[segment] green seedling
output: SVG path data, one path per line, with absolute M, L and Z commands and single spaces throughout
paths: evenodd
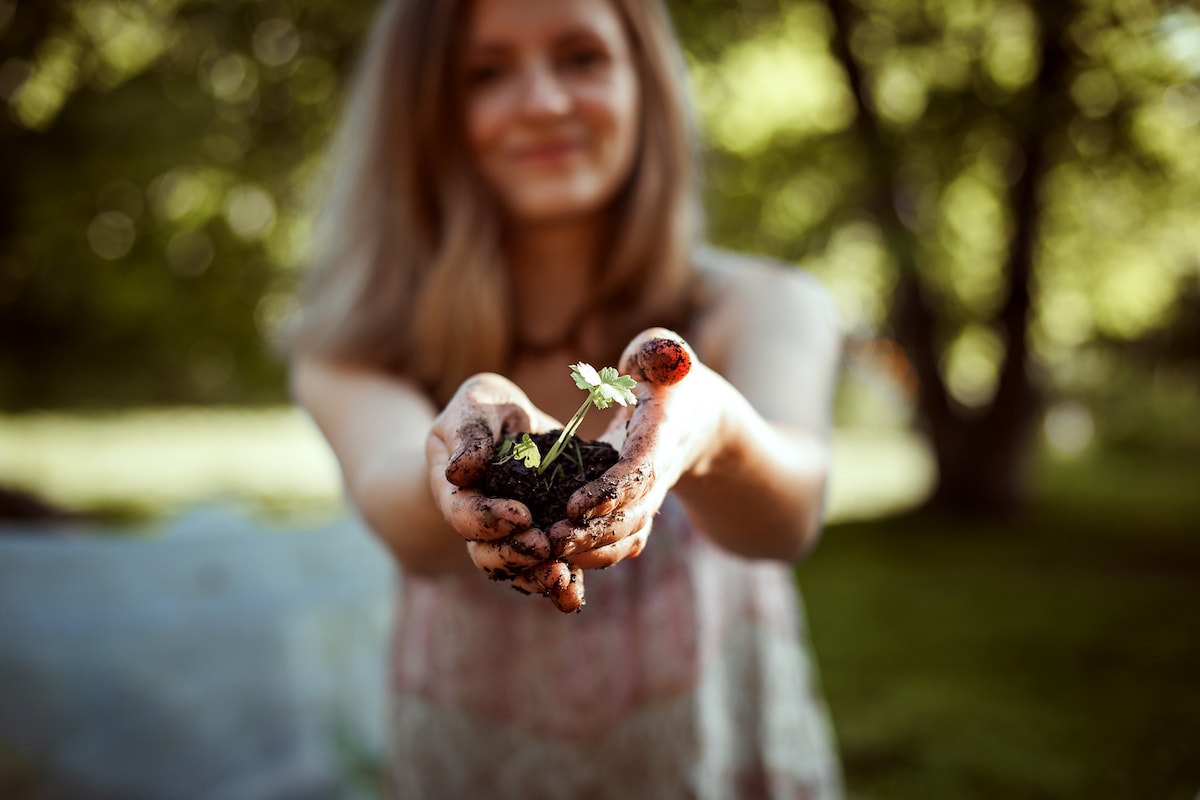
M 621 376 L 614 367 L 604 367 L 599 372 L 589 364 L 581 362 L 571 366 L 571 375 L 579 388 L 588 392 L 588 396 L 568 422 L 555 442 L 545 456 L 541 455 L 536 445 L 527 432 L 516 442 L 506 442 L 499 455 L 502 461 L 513 457 L 523 462 L 527 468 L 536 469 L 539 476 L 544 474 L 571 441 L 590 408 L 607 409 L 614 403 L 623 406 L 634 405 L 637 401 L 631 390 L 637 383 L 631 376 Z

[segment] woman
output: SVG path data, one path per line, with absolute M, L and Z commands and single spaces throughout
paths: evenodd
M 790 567 L 819 536 L 828 458 L 826 439 L 840 336 L 824 293 L 797 270 L 699 248 L 690 134 L 679 50 L 661 4 L 642 0 L 392 0 L 383 10 L 363 58 L 335 153 L 306 309 L 292 337 L 294 393 L 330 442 L 342 469 L 349 500 L 394 555 L 402 573 L 394 649 L 391 784 L 397 797 L 827 798 L 840 796 L 836 758 L 803 646 L 802 619 Z M 572 499 L 569 518 L 539 531 L 522 503 L 483 497 L 476 484 L 502 431 L 555 429 L 582 400 L 567 371 L 576 361 L 622 366 L 639 378 L 637 406 L 622 415 L 591 414 L 578 435 L 612 441 L 622 453 L 609 475 L 616 492 L 579 491 Z M 670 385 L 647 373 L 643 346 L 665 337 L 693 359 L 687 376 Z M 516 575 L 511 587 L 484 574 Z

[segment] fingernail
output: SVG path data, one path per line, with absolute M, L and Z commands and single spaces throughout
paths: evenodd
M 689 373 L 692 365 L 691 357 L 682 343 L 672 339 L 656 338 L 645 343 L 638 354 L 638 359 L 644 373 L 650 382 L 664 386 L 669 386 L 678 382 Z
M 604 516 L 612 512 L 616 505 L 615 500 L 607 499 L 594 506 L 584 509 L 583 519 L 587 521 Z

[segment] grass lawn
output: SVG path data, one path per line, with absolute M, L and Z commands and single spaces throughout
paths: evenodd
M 1193 453 L 1176 457 L 1127 452 L 1086 461 L 1041 463 L 1035 499 L 1026 513 L 1005 522 L 971 522 L 917 512 L 894 518 L 831 525 L 818 549 L 797 571 L 807 601 L 812 640 L 841 747 L 850 797 L 876 800 L 1107 799 L 1195 800 L 1200 792 L 1200 472 Z

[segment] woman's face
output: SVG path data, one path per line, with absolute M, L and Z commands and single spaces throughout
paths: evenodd
M 459 67 L 464 88 L 466 140 L 474 164 L 513 220 L 532 225 L 597 213 L 611 200 L 630 172 L 636 151 L 639 113 L 639 84 L 622 20 L 608 0 L 473 0 L 470 4 L 466 37 Z

